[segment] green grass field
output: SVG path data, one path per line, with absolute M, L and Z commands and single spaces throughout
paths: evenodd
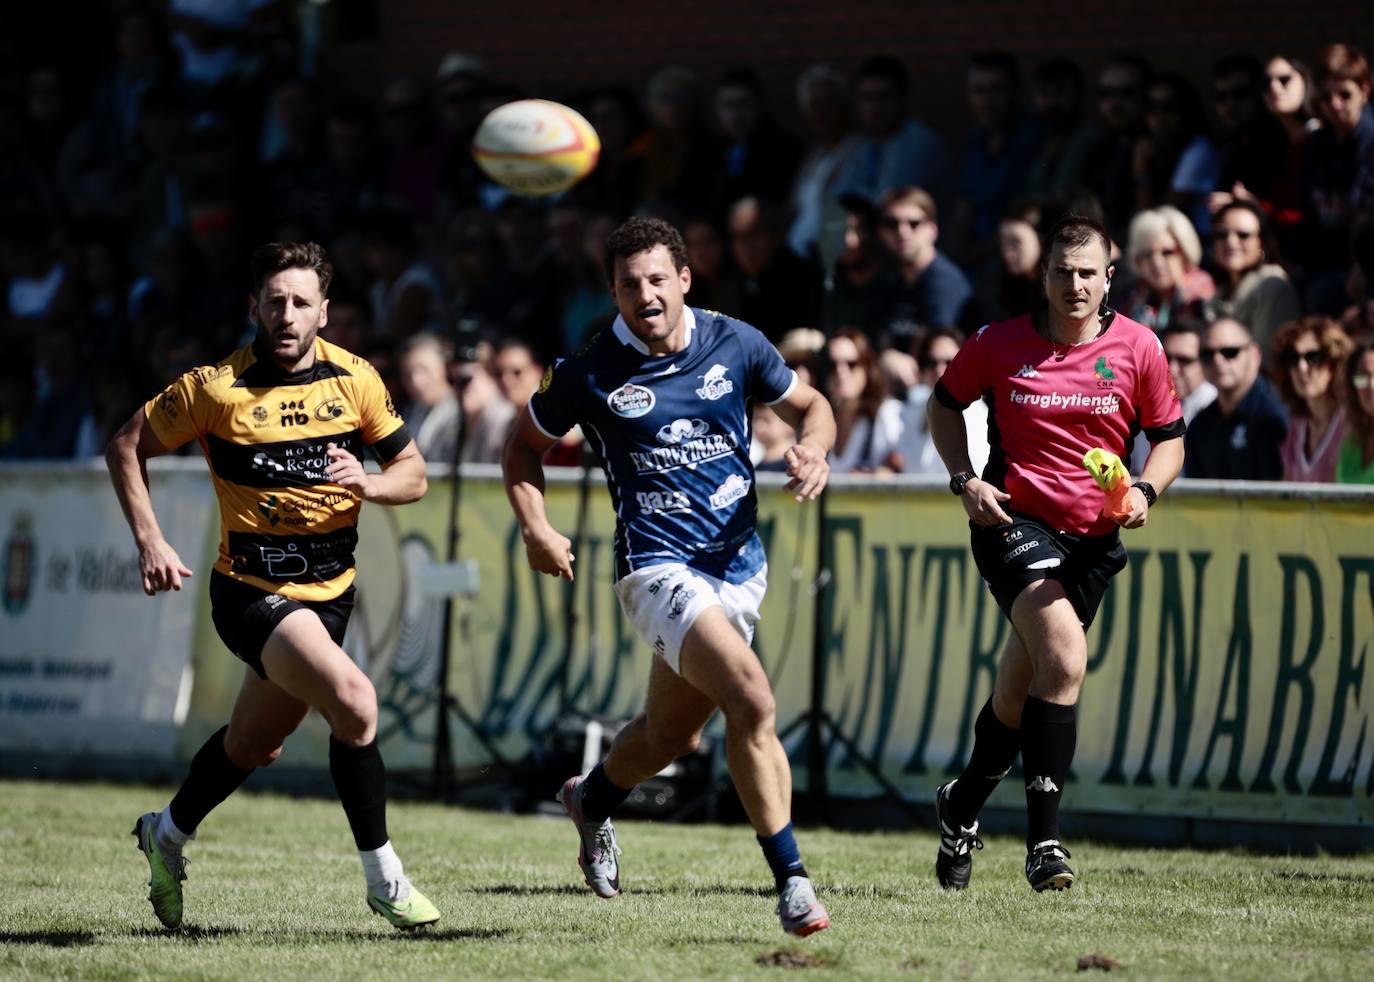
M 935 838 L 927 832 L 856 834 L 804 829 L 799 841 L 833 919 L 832 929 L 800 942 L 781 934 L 760 853 L 748 828 L 620 822 L 624 895 L 613 901 L 597 900 L 580 883 L 573 830 L 563 818 L 509 816 L 406 802 L 391 805 L 390 828 L 409 874 L 445 915 L 435 929 L 402 936 L 365 908 L 361 873 L 341 811 L 334 802 L 242 793 L 212 814 L 191 846 L 184 930 L 162 932 L 146 900 L 147 867 L 128 833 L 137 815 L 165 804 L 167 789 L 0 781 L 0 838 L 6 859 L 0 903 L 0 978 L 421 979 L 453 977 L 579 979 L 780 977 L 1053 978 L 1076 975 L 1080 956 L 1099 954 L 1120 964 L 1111 974 L 1142 978 L 1370 979 L 1374 965 L 1374 856 L 1300 858 L 1132 849 L 1071 842 L 1080 882 L 1068 893 L 1035 895 L 1022 879 L 1023 847 L 1013 838 L 993 838 L 977 856 L 973 888 L 959 896 L 938 890 L 931 869 Z

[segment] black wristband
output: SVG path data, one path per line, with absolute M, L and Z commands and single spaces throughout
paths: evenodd
M 1144 496 L 1147 503 L 1147 507 L 1153 507 L 1157 500 L 1157 494 L 1153 486 L 1148 482 L 1142 480 L 1134 482 L 1133 487 L 1139 489 Z

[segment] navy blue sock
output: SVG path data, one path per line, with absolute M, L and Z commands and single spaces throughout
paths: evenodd
M 807 877 L 793 833 L 793 825 L 789 822 L 784 828 L 770 836 L 756 836 L 774 876 L 777 889 L 781 892 L 788 879 L 793 876 Z
M 606 775 L 603 763 L 598 763 L 588 775 L 583 785 L 581 804 L 582 815 L 586 818 L 598 822 L 606 820 L 624 801 L 634 788 L 623 789 L 612 783 Z

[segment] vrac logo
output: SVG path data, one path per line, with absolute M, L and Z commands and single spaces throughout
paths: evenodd
M 284 401 L 279 404 L 281 415 L 279 425 L 283 427 L 305 425 L 309 423 L 310 419 L 306 412 L 306 405 L 304 400 L 296 401 Z
M 610 393 L 607 398 L 608 407 L 617 415 L 627 418 L 636 418 L 644 416 L 652 410 L 657 399 L 651 389 L 628 383 Z
M 733 382 L 725 377 L 728 371 L 728 367 L 716 362 L 703 376 L 697 376 L 703 380 L 703 385 L 695 390 L 699 398 L 712 401 L 717 400 L 733 391 L 734 387 Z

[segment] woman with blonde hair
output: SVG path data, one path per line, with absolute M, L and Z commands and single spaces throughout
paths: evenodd
M 1281 451 L 1284 481 L 1326 482 L 1335 480 L 1337 461 L 1346 431 L 1346 412 L 1340 395 L 1344 361 L 1353 348 L 1352 342 L 1337 322 L 1329 318 L 1315 315 L 1301 318 L 1283 325 L 1276 336 L 1271 359 L 1272 373 L 1280 395 L 1290 411 L 1290 425 Z
M 1203 304 L 1215 294 L 1215 285 L 1210 275 L 1199 266 L 1202 255 L 1201 243 L 1191 221 L 1180 211 L 1170 205 L 1139 212 L 1132 221 L 1128 232 L 1127 261 L 1139 280 L 1123 308 L 1127 316 L 1160 332 L 1181 316 L 1201 320 L 1203 313 Z

